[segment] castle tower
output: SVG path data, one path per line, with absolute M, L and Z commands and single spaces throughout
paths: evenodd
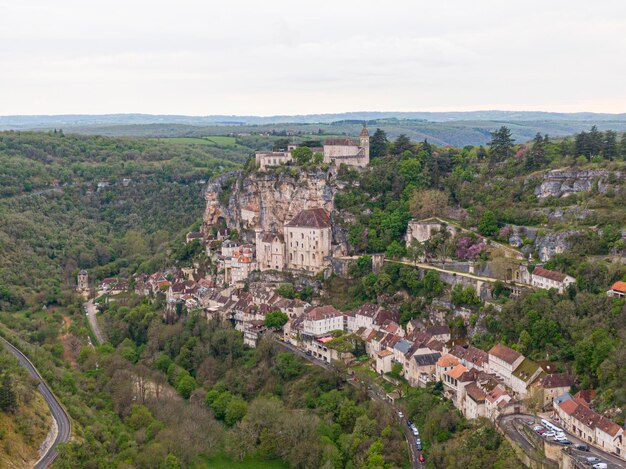
M 365 158 L 367 163 L 365 164 L 369 164 L 369 134 L 365 124 L 364 124 L 363 128 L 360 134 L 359 140 L 360 144 L 359 146 L 363 149 Z
M 89 289 L 88 282 L 88 275 L 87 271 L 83 270 L 82 270 L 78 273 L 77 280 L 77 290 L 80 291 L 85 291 Z

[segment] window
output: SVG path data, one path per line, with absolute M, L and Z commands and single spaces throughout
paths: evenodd
M 304 233 L 301 233 L 301 239 L 304 239 Z

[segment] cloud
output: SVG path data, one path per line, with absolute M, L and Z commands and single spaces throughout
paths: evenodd
M 314 7 L 284 0 L 211 2 L 184 0 L 174 4 L 160 0 L 98 1 L 59 0 L 55 3 L 28 0 L 0 4 L 0 114 L 142 112 L 199 114 L 220 113 L 260 114 L 337 112 L 355 110 L 483 109 L 487 108 L 608 111 L 624 112 L 622 77 L 626 76 L 626 64 L 619 59 L 626 44 L 626 2 L 606 0 L 600 9 L 580 0 L 527 1 L 523 4 L 491 0 L 397 1 L 387 4 L 371 0 L 319 1 Z

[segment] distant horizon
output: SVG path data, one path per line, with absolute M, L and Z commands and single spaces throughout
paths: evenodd
M 451 108 L 444 110 L 440 109 L 434 110 L 429 109 L 409 110 L 352 110 L 332 112 L 305 112 L 249 113 L 225 113 L 221 112 L 207 113 L 161 112 L 146 112 L 140 111 L 118 112 L 96 112 L 92 113 L 86 112 L 42 113 L 20 113 L 0 114 L 0 118 L 25 117 L 48 117 L 81 116 L 97 117 L 102 116 L 168 116 L 201 118 L 208 117 L 254 117 L 265 118 L 299 116 L 297 117 L 363 114 L 443 114 L 498 113 L 535 113 L 556 114 L 575 115 L 584 114 L 621 116 L 626 114 L 626 108 L 620 112 L 582 110 L 568 111 L 562 111 L 538 109 L 488 108 L 479 108 L 467 109 Z

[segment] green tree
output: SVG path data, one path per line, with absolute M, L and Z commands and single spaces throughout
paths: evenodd
M 389 244 L 385 252 L 385 256 L 389 258 L 396 259 L 403 257 L 406 252 L 405 245 L 395 240 Z
M 293 299 L 296 295 L 296 291 L 294 285 L 291 283 L 281 283 L 277 289 L 276 292 L 280 295 L 286 298 Z
M 498 222 L 495 213 L 490 210 L 486 210 L 483 214 L 478 224 L 477 228 L 480 233 L 485 236 L 490 236 L 498 231 Z
M 265 318 L 265 326 L 272 329 L 279 329 L 283 327 L 287 323 L 289 319 L 287 315 L 280 310 L 274 310 L 267 314 Z
M 407 256 L 412 260 L 414 264 L 417 264 L 423 257 L 425 253 L 425 247 L 423 243 L 416 239 L 413 239 L 407 249 Z
M 392 153 L 397 156 L 402 154 L 406 151 L 413 151 L 413 146 L 408 136 L 404 134 L 400 134 L 394 142 L 393 144 Z
M 291 151 L 293 160 L 300 165 L 306 165 L 312 160 L 313 156 L 313 152 L 307 147 L 298 147 Z
M 542 133 L 537 133 L 533 140 L 532 148 L 529 153 L 526 161 L 526 165 L 527 169 L 532 170 L 539 169 L 546 165 L 547 162 L 546 155 L 545 141 L 541 134 Z
M 14 413 L 17 409 L 17 400 L 15 392 L 13 389 L 11 378 L 7 371 L 2 378 L 2 382 L 0 386 L 0 410 L 9 413 Z
M 499 129 L 491 133 L 491 141 L 489 142 L 490 150 L 490 157 L 493 162 L 498 162 L 503 161 L 512 156 L 514 139 L 512 138 L 510 129 L 505 126 L 501 126 Z
M 387 137 L 385 132 L 378 127 L 370 139 L 370 158 L 379 158 L 387 155 L 388 149 L 388 143 Z

